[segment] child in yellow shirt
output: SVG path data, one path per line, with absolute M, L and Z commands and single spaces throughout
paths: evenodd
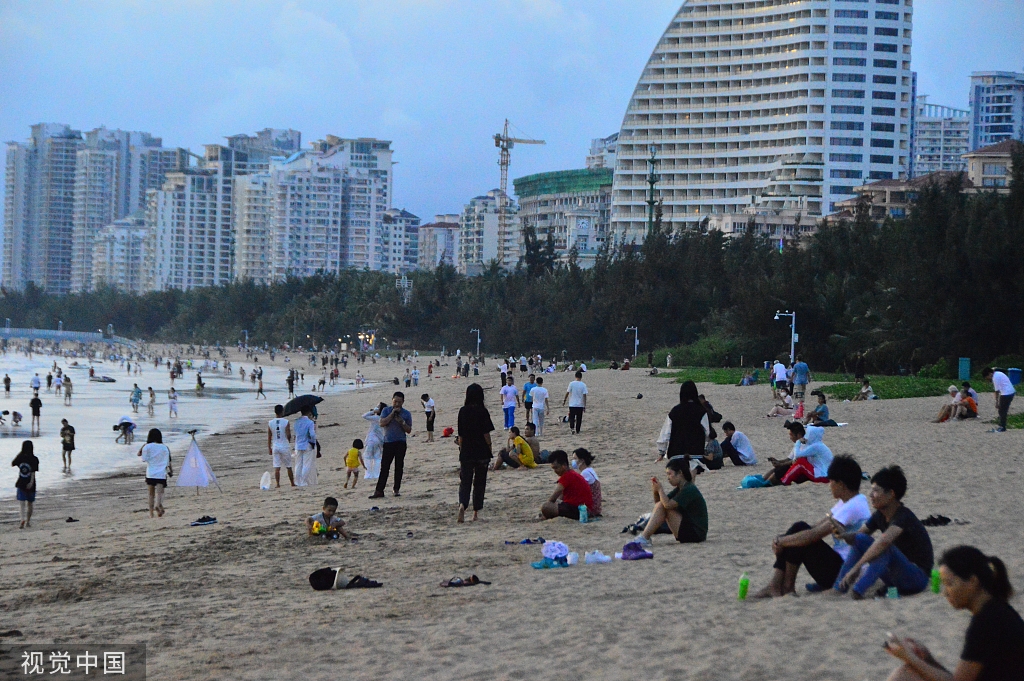
M 352 482 L 352 488 L 354 489 L 359 478 L 360 466 L 365 470 L 366 467 L 362 457 L 362 452 L 364 445 L 361 439 L 354 439 L 352 447 L 348 451 L 345 458 L 346 472 L 346 482 L 344 486 L 347 490 L 349 486 L 349 482 L 350 478 Z

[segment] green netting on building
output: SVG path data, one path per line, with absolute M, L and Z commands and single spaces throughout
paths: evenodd
M 596 169 L 581 169 L 540 173 L 526 176 L 513 180 L 515 194 L 521 198 L 542 195 L 570 193 L 596 192 L 602 187 L 612 185 L 613 170 L 605 167 Z

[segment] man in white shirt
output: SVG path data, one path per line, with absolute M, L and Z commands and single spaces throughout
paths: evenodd
M 543 377 L 536 377 L 536 386 L 531 390 L 530 394 L 533 401 L 532 416 L 536 431 L 538 437 L 543 435 L 543 428 L 546 412 L 548 408 L 549 392 L 544 386 L 544 381 Z
M 583 415 L 586 405 L 588 390 L 586 385 L 582 380 L 582 371 L 575 371 L 575 380 L 569 383 L 563 402 L 564 407 L 568 400 L 569 412 L 569 424 L 571 433 L 579 434 Z
M 786 367 L 777 359 L 774 364 L 772 369 L 773 373 L 773 387 L 774 397 L 779 398 L 779 393 L 778 392 L 780 387 L 785 385 L 787 381 L 787 374 Z
M 514 386 L 514 377 L 510 374 L 506 376 L 506 385 L 499 391 L 504 415 L 504 430 L 509 431 L 515 424 L 515 410 L 519 406 L 520 402 L 518 390 Z
M 39 377 L 38 373 L 36 373 L 31 380 L 30 383 L 32 390 L 38 392 L 41 387 L 41 381 Z
M 276 487 L 280 488 L 280 469 L 285 466 L 291 486 L 295 486 L 292 464 L 291 437 L 291 426 L 289 420 L 283 417 L 284 409 L 283 405 L 276 405 L 274 409 L 276 417 L 268 422 L 268 450 L 272 458 L 276 483 Z
M 1005 432 L 1009 408 L 1012 401 L 1015 395 L 1015 389 L 1007 375 L 1003 372 L 999 371 L 992 367 L 988 367 L 982 371 L 982 376 L 987 379 L 991 379 L 994 389 L 996 406 L 999 419 L 999 426 L 988 432 Z
M 730 422 L 726 422 L 721 425 L 726 438 L 721 444 L 723 455 L 731 459 L 735 466 L 757 465 L 757 458 L 753 448 L 749 440 L 743 433 L 736 430 L 734 425 Z
M 858 463 L 850 456 L 836 456 L 827 469 L 831 494 L 837 501 L 828 514 L 813 527 L 804 521 L 792 525 L 786 533 L 775 538 L 772 547 L 777 557 L 771 582 L 756 597 L 778 597 L 795 592 L 796 577 L 802 564 L 815 581 L 806 585 L 808 591 L 817 592 L 829 589 L 834 585 L 845 560 L 851 549 L 850 545 L 835 535 L 856 530 L 872 515 L 866 496 L 858 492 L 862 479 L 862 471 Z M 824 541 L 830 534 L 834 535 L 831 546 Z

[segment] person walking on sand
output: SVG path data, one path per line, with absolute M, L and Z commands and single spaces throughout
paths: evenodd
M 563 399 L 563 407 L 568 400 L 569 412 L 569 419 L 570 433 L 579 434 L 583 416 L 586 406 L 588 391 L 586 384 L 582 380 L 582 371 L 575 371 L 575 380 L 569 383 L 566 393 Z
M 137 383 L 135 383 L 129 399 L 133 413 L 139 413 L 139 407 L 142 397 L 142 392 Z
M 155 428 L 149 431 L 147 442 L 139 451 L 137 455 L 147 464 L 146 481 L 149 494 L 149 509 L 150 517 L 154 518 L 154 510 L 159 517 L 164 516 L 163 497 L 166 489 L 168 476 L 173 476 L 173 470 L 169 448 L 162 443 L 162 432 Z
M 274 409 L 276 417 L 268 422 L 268 451 L 272 458 L 276 483 L 276 487 L 280 488 L 280 469 L 285 466 L 291 486 L 296 487 L 292 467 L 292 452 L 291 447 L 292 435 L 291 426 L 289 420 L 283 416 L 284 410 L 283 405 L 276 405 Z
M 530 394 L 533 401 L 532 412 L 532 416 L 536 434 L 539 437 L 543 435 L 543 429 L 545 417 L 548 410 L 549 392 L 544 386 L 544 378 L 541 376 L 536 378 L 536 386 L 531 390 Z
M 34 454 L 34 445 L 32 441 L 27 440 L 22 443 L 22 449 L 12 462 L 12 467 L 19 468 L 19 477 L 15 484 L 20 513 L 20 530 L 29 527 L 36 494 L 36 474 L 39 469 L 39 460 Z
M 258 378 L 258 386 L 256 396 L 257 401 L 262 394 L 264 399 L 268 399 L 264 392 L 263 386 L 262 371 Z
M 392 406 L 384 409 L 381 413 L 380 425 L 384 432 L 384 441 L 382 455 L 381 470 L 375 491 L 369 498 L 383 498 L 393 461 L 395 469 L 395 476 L 393 490 L 393 495 L 399 498 L 402 478 L 404 471 L 404 463 L 407 447 L 406 435 L 412 431 L 412 414 L 403 408 L 404 400 L 404 393 L 396 391 L 393 395 Z
M 65 376 L 63 384 L 64 392 L 64 406 L 72 406 L 72 388 L 73 390 L 72 381 L 70 376 Z
M 70 470 L 71 466 L 72 454 L 75 448 L 75 438 L 76 432 L 74 427 L 70 425 L 66 418 L 61 420 L 62 427 L 60 431 L 60 436 L 62 444 L 62 461 L 65 470 Z
M 504 416 L 504 430 L 507 431 L 515 425 L 515 412 L 520 403 L 519 394 L 514 385 L 514 378 L 509 372 L 506 376 L 506 385 L 499 390 Z

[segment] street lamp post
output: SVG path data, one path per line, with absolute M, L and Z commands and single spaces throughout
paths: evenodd
M 470 329 L 470 333 L 476 333 L 476 357 L 479 357 L 480 353 L 480 329 Z
M 633 331 L 635 335 L 634 342 L 634 351 L 633 356 L 634 358 L 638 355 L 639 342 L 638 331 L 638 327 L 634 326 L 625 328 L 625 332 Z
M 791 312 L 787 310 L 786 312 L 777 311 L 773 319 L 778 320 L 782 317 L 787 316 L 791 317 L 791 344 L 789 356 L 791 363 L 795 361 L 795 343 L 799 340 L 798 335 L 796 332 L 796 311 Z

